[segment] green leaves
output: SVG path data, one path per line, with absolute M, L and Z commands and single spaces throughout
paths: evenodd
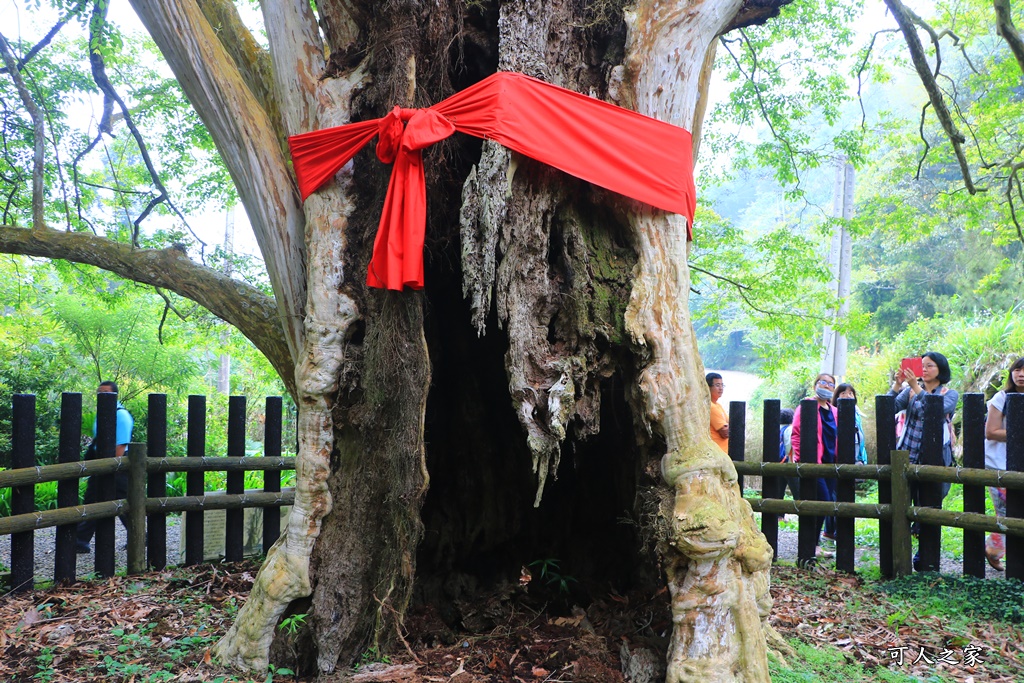
M 801 235 L 792 224 L 782 223 L 766 227 L 764 233 L 742 232 L 709 209 L 698 207 L 697 234 L 690 260 L 692 275 L 691 309 L 702 337 L 701 352 L 706 364 L 731 367 L 738 360 L 724 357 L 723 341 L 735 330 L 743 330 L 746 340 L 762 363 L 762 371 L 770 373 L 796 358 L 803 357 L 832 316 L 839 303 L 829 285 L 832 275 L 822 254 L 823 237 Z M 840 323 L 843 330 L 863 323 L 862 319 L 855 317 Z

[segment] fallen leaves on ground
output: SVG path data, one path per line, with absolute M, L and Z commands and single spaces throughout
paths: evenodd
M 214 665 L 209 649 L 227 629 L 251 588 L 255 566 L 221 564 L 88 582 L 0 599 L 0 681 L 48 680 L 53 683 L 155 681 L 265 680 L 265 676 L 236 677 Z M 359 683 L 623 683 L 622 671 L 662 673 L 671 625 L 667 592 L 620 594 L 607 588 L 584 609 L 566 604 L 558 611 L 532 587 L 516 581 L 462 603 L 456 614 L 441 615 L 435 607 L 414 608 L 407 614 L 404 636 L 407 644 L 374 662 L 317 680 Z M 782 635 L 816 645 L 833 645 L 869 669 L 884 667 L 926 680 L 938 672 L 948 680 L 978 683 L 1007 683 L 1017 679 L 983 663 L 987 657 L 1024 662 L 1024 635 L 1021 628 L 998 622 L 980 621 L 966 632 L 957 632 L 935 616 L 895 613 L 886 596 L 845 574 L 775 567 L 772 573 L 774 606 L 770 622 Z M 933 660 L 945 649 L 956 652 L 956 663 L 915 661 L 923 648 Z M 966 667 L 962 650 L 972 645 L 980 648 L 978 666 Z M 891 658 L 895 648 L 904 648 L 902 666 Z M 275 681 L 296 680 L 290 676 L 274 675 Z
M 825 588 L 806 589 L 807 571 L 779 565 L 772 570 L 772 594 L 774 601 L 770 623 L 785 637 L 798 637 L 804 641 L 837 647 L 869 668 L 881 666 L 926 680 L 937 672 L 952 680 L 966 681 L 970 678 L 976 683 L 1020 683 L 1020 676 L 1000 673 L 985 666 L 984 660 L 995 653 L 1008 662 L 1019 661 L 1024 671 L 1024 630 L 1001 622 L 996 629 L 991 622 L 979 622 L 968 632 L 954 631 L 938 617 L 892 611 L 882 594 L 866 589 L 861 579 L 842 573 L 816 570 L 816 578 L 825 583 Z M 978 647 L 976 666 L 965 665 L 965 648 Z M 881 606 L 879 610 L 867 609 L 869 601 Z M 946 653 L 946 661 L 939 661 L 942 653 Z
M 143 577 L 120 577 L 56 587 L 47 590 L 6 596 L 0 601 L 0 624 L 14 624 L 0 632 L 0 681 L 42 680 L 57 683 L 89 681 L 175 680 L 190 669 L 209 663 L 209 648 L 231 623 L 235 607 L 243 602 L 252 585 L 251 566 L 235 572 L 231 565 L 203 565 L 189 569 L 151 573 Z

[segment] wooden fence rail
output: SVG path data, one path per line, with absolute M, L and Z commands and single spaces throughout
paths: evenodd
M 155 393 L 149 397 L 148 442 L 130 445 L 127 458 L 115 458 L 116 395 L 97 395 L 97 459 L 80 462 L 81 394 L 62 396 L 58 465 L 36 466 L 34 395 L 14 396 L 11 470 L 0 472 L 0 488 L 11 487 L 11 517 L 0 518 L 0 535 L 11 534 L 11 586 L 18 591 L 30 589 L 34 578 L 33 530 L 56 525 L 55 581 L 75 580 L 75 529 L 80 520 L 97 520 L 94 567 L 101 577 L 114 574 L 114 517 L 122 516 L 128 528 L 128 572 L 166 567 L 166 514 L 181 511 L 186 516 L 185 564 L 203 561 L 204 510 L 226 509 L 225 560 L 241 560 L 244 507 L 276 508 L 294 501 L 294 490 L 281 491 L 280 470 L 295 469 L 295 458 L 281 457 L 281 397 L 267 398 L 264 457 L 244 456 L 245 397 L 229 398 L 227 455 L 206 457 L 205 396 L 189 396 L 187 457 L 167 457 L 167 396 Z M 778 514 L 798 514 L 798 563 L 813 562 L 820 516 L 837 517 L 837 569 L 854 572 L 854 519 L 878 519 L 880 571 L 886 577 L 905 575 L 911 571 L 911 522 L 919 523 L 919 552 L 923 569 L 938 569 L 941 526 L 964 528 L 964 575 L 984 576 L 984 532 L 1006 533 L 1006 576 L 1024 579 L 1024 395 L 1009 394 L 1005 410 L 1007 422 L 1007 470 L 984 470 L 984 397 L 968 393 L 963 399 L 963 467 L 943 467 L 941 396 L 926 396 L 924 434 L 919 464 L 910 464 L 907 452 L 896 450 L 893 396 L 876 396 L 877 451 L 874 465 L 854 465 L 855 406 L 851 399 L 840 399 L 836 464 L 778 463 L 780 402 L 775 399 L 765 401 L 761 462 L 744 462 L 746 405 L 735 401 L 730 406 L 731 425 L 730 452 L 738 474 L 761 476 L 762 497 L 748 499 L 754 511 L 762 513 L 762 532 L 778 553 Z M 817 486 L 801 486 L 799 500 L 781 500 L 778 486 L 783 477 L 837 480 L 836 502 L 817 500 Z M 801 420 L 802 453 L 817 453 L 817 403 L 805 400 L 796 418 Z M 985 486 L 1007 489 L 1007 517 L 985 516 Z M 35 484 L 58 481 L 58 509 L 35 511 Z M 964 512 L 940 510 L 944 482 L 964 485 Z M 878 504 L 854 503 L 854 482 L 858 479 L 878 480 Z M 79 480 L 89 475 L 99 480 L 100 502 L 82 505 L 78 501 Z M 227 471 L 227 495 L 205 496 L 204 474 L 211 471 Z M 186 496 L 166 497 L 165 472 L 186 471 Z M 263 548 L 268 548 L 281 535 L 278 515 L 264 515 Z M 244 471 L 264 471 L 263 493 L 244 492 Z M 129 472 L 127 499 L 114 500 L 114 475 Z M 920 505 L 911 504 L 911 483 L 920 489 Z
M 0 535 L 11 535 L 11 590 L 30 590 L 34 582 L 34 530 L 57 526 L 54 575 L 56 581 L 73 581 L 76 577 L 76 528 L 81 521 L 96 521 L 94 570 L 102 577 L 114 574 L 114 519 L 121 516 L 128 530 L 128 572 L 134 573 L 166 567 L 166 514 L 180 512 L 186 514 L 185 564 L 203 562 L 204 510 L 226 510 L 225 557 L 229 562 L 243 559 L 243 509 L 257 507 L 272 510 L 294 503 L 294 489 L 281 490 L 280 471 L 295 469 L 295 457 L 281 457 L 282 398 L 267 397 L 263 457 L 245 457 L 245 397 L 229 397 L 227 457 L 205 456 L 205 397 L 189 397 L 187 457 L 167 457 L 166 395 L 149 395 L 148 442 L 129 444 L 126 457 L 115 457 L 117 400 L 114 394 L 97 395 L 96 458 L 80 462 L 81 394 L 65 393 L 62 397 L 58 464 L 42 466 L 35 465 L 35 395 L 14 396 L 12 452 L 12 470 L 0 471 L 0 488 L 11 487 L 11 516 L 0 519 Z M 35 484 L 58 481 L 57 508 L 40 512 L 35 509 Z M 205 472 L 227 471 L 227 495 L 206 495 L 204 481 Z M 166 472 L 186 472 L 186 496 L 167 497 L 165 477 Z M 263 548 L 269 548 L 281 533 L 278 514 L 263 516 Z M 94 476 L 99 493 L 99 502 L 79 504 L 79 479 Z M 244 472 L 258 470 L 264 473 L 263 492 L 247 492 L 244 488 Z M 127 498 L 115 500 L 114 476 L 127 472 Z
M 895 450 L 894 397 L 876 396 L 877 454 L 875 465 L 855 465 L 853 450 L 854 401 L 850 399 L 839 400 L 838 445 L 835 464 L 779 463 L 779 401 L 772 399 L 765 402 L 764 413 L 763 455 L 761 462 L 734 462 L 741 482 L 743 475 L 759 475 L 762 479 L 762 498 L 748 498 L 753 510 L 762 513 L 762 531 L 778 555 L 778 515 L 798 514 L 798 563 L 813 562 L 821 516 L 837 517 L 836 564 L 841 571 L 854 572 L 854 519 L 859 518 L 879 519 L 879 561 L 883 577 L 906 575 L 912 570 L 911 522 L 919 523 L 919 566 L 924 570 L 938 570 L 942 526 L 964 528 L 964 575 L 985 577 L 984 533 L 994 532 L 1007 534 L 1006 577 L 1024 579 L 1024 395 L 1009 394 L 1005 409 L 1007 428 L 1007 470 L 984 470 L 984 439 L 985 403 L 982 394 L 966 394 L 963 403 L 963 426 L 964 466 L 942 466 L 943 421 L 941 396 L 926 396 L 924 434 L 919 464 L 910 464 L 908 452 Z M 816 486 L 800 486 L 800 500 L 780 500 L 780 483 L 783 477 L 795 477 L 803 481 L 838 479 L 836 501 L 818 501 Z M 817 452 L 817 408 L 814 400 L 804 401 L 796 418 L 801 420 L 802 454 Z M 985 486 L 1007 489 L 1007 514 L 1004 518 L 985 514 Z M 940 510 L 943 483 L 964 485 L 964 511 Z M 853 485 L 856 479 L 878 480 L 878 504 L 855 503 Z M 920 489 L 920 505 L 911 504 L 911 481 Z M 732 402 L 729 415 L 743 414 L 745 407 L 741 402 Z M 730 457 L 736 461 L 738 451 L 730 445 Z

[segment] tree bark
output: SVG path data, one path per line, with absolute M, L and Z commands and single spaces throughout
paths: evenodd
M 303 307 L 306 300 L 304 227 L 305 219 L 296 188 L 272 120 L 256 99 L 194 0 L 132 0 L 132 5 L 164 56 L 189 100 L 209 130 L 236 186 L 251 223 L 272 283 L 279 311 L 279 319 L 293 359 L 297 359 L 304 346 Z
M 709 438 L 709 397 L 688 309 L 689 277 L 685 219 L 640 207 L 628 212 L 640 261 L 627 316 L 627 326 L 636 343 L 648 349 L 651 361 L 639 378 L 644 411 L 652 427 L 665 438 L 667 450 L 662 460 L 662 474 L 674 491 L 674 503 L 662 513 L 668 528 L 662 547 L 671 594 L 674 623 L 666 681 L 768 681 L 766 635 L 770 608 L 769 577 L 773 551 L 756 528 L 751 508 L 743 499 L 731 461 Z M 729 25 L 741 6 L 739 0 L 686 7 L 673 2 L 652 1 L 638 2 L 627 16 L 629 30 L 623 92 L 640 112 L 692 130 L 699 97 L 699 69 L 714 38 Z
M 759 0 L 692 3 L 639 0 L 626 14 L 617 3 L 523 0 L 495 3 L 342 0 L 300 1 L 262 0 L 272 67 L 271 71 L 228 7 L 216 0 L 176 0 L 131 0 L 217 144 L 251 219 L 275 290 L 277 333 L 265 332 L 241 302 L 211 302 L 251 331 L 285 377 L 292 377 L 300 415 L 296 499 L 285 533 L 271 551 L 236 622 L 214 650 L 221 662 L 264 671 L 273 651 L 276 625 L 286 612 L 308 611 L 309 632 L 298 646 L 321 673 L 346 665 L 397 634 L 417 580 L 424 581 L 424 598 L 457 592 L 449 578 L 477 571 L 496 581 L 554 547 L 592 577 L 608 571 L 594 556 L 611 554 L 624 577 L 639 573 L 637 534 L 618 531 L 620 515 L 635 516 L 637 491 L 650 462 L 658 462 L 672 501 L 662 512 L 662 561 L 668 575 L 675 624 L 667 680 L 766 681 L 769 548 L 754 526 L 752 512 L 742 500 L 731 463 L 708 438 L 709 400 L 688 311 L 686 220 L 624 200 L 494 145 L 454 138 L 426 152 L 429 212 L 425 293 L 368 291 L 364 281 L 388 174 L 367 151 L 301 204 L 281 142 L 287 135 L 382 115 L 393 106 L 427 106 L 499 68 L 520 71 L 693 130 L 699 127 L 714 38 L 733 24 L 770 15 L 782 2 Z M 85 235 L 80 257 L 143 281 L 180 279 L 201 269 L 169 253 L 98 247 Z M 65 257 L 83 236 L 61 233 L 61 247 L 32 246 L 39 254 Z M 162 273 L 147 273 L 145 258 L 163 259 Z M 0 237 L 15 243 L 25 231 L 1 228 Z M 229 30 L 216 34 L 206 16 L 217 17 Z M 468 352 L 465 358 L 446 357 L 449 345 Z M 459 281 L 468 303 L 455 302 Z M 214 277 L 206 288 L 229 287 Z M 261 300 L 268 321 L 275 310 Z

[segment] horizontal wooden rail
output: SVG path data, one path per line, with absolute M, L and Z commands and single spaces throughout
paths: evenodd
M 118 500 L 94 503 L 67 508 L 61 508 L 16 515 L 0 519 L 0 535 L 16 533 L 67 524 L 74 524 L 87 519 L 103 519 L 115 517 L 127 511 L 127 501 L 123 500 Z
M 128 460 L 124 458 L 106 458 L 0 471 L 0 488 L 7 488 L 102 475 L 128 470 Z M 147 463 L 147 471 L 157 473 L 179 471 L 191 472 L 202 471 L 224 471 L 229 472 L 262 470 L 269 471 L 294 470 L 296 457 L 275 457 L 247 456 L 243 457 L 184 457 L 149 459 Z
M 907 469 L 907 478 L 912 480 L 949 483 L 959 483 L 980 486 L 989 486 L 1019 490 L 1024 490 L 1024 472 L 1014 472 L 1005 470 L 979 469 L 969 469 L 958 467 L 919 465 L 910 464 Z
M 820 516 L 850 517 L 880 519 L 891 520 L 891 507 L 886 504 L 840 503 L 825 501 L 812 501 L 752 498 L 746 498 L 754 511 L 773 514 L 790 514 Z
M 118 458 L 107 458 L 84 461 L 49 465 L 0 471 L 0 488 L 30 485 L 53 481 L 58 481 L 96 475 L 105 475 L 120 471 L 128 471 L 128 459 Z
M 0 535 L 4 535 L 81 522 L 90 519 L 95 520 L 111 518 L 127 513 L 129 508 L 126 499 L 117 500 L 17 515 L 0 519 Z M 294 488 L 289 488 L 277 493 L 253 493 L 228 495 L 190 496 L 167 498 L 146 498 L 146 512 L 176 512 L 290 505 L 294 503 Z
M 738 461 L 734 463 L 737 473 L 742 475 L 814 478 L 869 479 L 883 481 L 889 481 L 891 477 L 891 466 L 887 465 L 829 464 L 805 463 L 770 463 L 762 462 Z
M 908 518 L 924 523 L 987 532 L 1003 533 L 1016 536 L 1024 536 L 1024 519 L 991 516 L 983 514 L 910 506 L 907 513 Z
M 228 472 L 249 471 L 270 471 L 295 470 L 295 456 L 277 457 L 247 456 L 243 457 L 215 457 L 187 457 L 149 458 L 147 462 L 147 472 L 153 473 L 183 471 L 190 472 L 224 471 Z
M 250 507 L 268 507 L 278 505 L 293 505 L 295 496 L 294 488 L 287 488 L 278 493 L 254 493 L 175 497 L 154 499 L 146 498 L 146 509 L 147 513 L 238 509 Z

